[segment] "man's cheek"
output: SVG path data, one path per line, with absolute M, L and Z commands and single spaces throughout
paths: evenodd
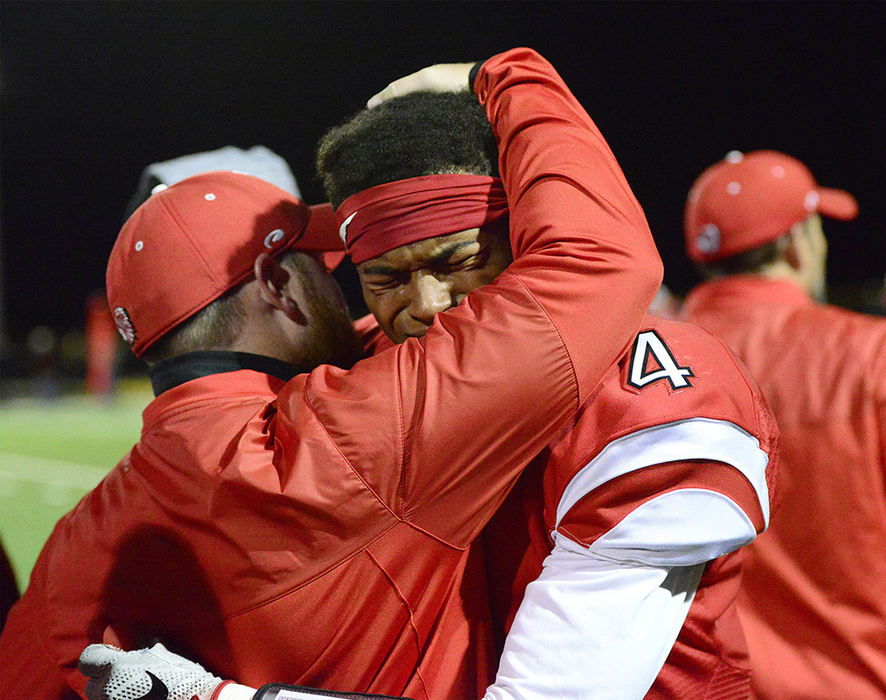
M 389 339 L 396 343 L 402 342 L 406 337 L 396 329 L 398 324 L 396 308 L 391 303 L 387 295 L 378 296 L 374 295 L 366 295 L 364 298 L 366 302 L 368 310 L 375 318 L 381 329 Z
M 392 341 L 399 344 L 405 341 L 410 336 L 406 329 L 408 322 L 404 314 L 402 313 L 388 319 L 384 322 L 380 321 L 382 328 Z

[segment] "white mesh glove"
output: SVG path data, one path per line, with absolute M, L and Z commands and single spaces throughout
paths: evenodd
M 221 697 L 228 698 L 230 690 L 240 697 L 251 698 L 254 690 L 234 685 L 209 673 L 201 666 L 169 651 L 161 643 L 156 643 L 152 648 L 126 652 L 114 646 L 102 644 L 89 645 L 81 654 L 78 667 L 81 673 L 87 677 L 86 694 L 89 700 L 217 700 Z M 236 693 L 235 689 L 242 689 L 244 694 Z

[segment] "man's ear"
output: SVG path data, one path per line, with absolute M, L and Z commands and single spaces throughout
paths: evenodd
M 306 325 L 307 321 L 298 304 L 291 294 L 290 285 L 292 274 L 274 258 L 266 253 L 262 253 L 255 259 L 254 270 L 260 296 L 265 303 L 283 312 L 291 320 L 301 325 Z

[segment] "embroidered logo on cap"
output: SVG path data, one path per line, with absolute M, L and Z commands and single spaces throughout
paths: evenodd
M 814 190 L 810 190 L 806 195 L 804 199 L 804 206 L 808 212 L 812 212 L 816 211 L 819 202 L 820 196 L 818 192 Z
M 698 250 L 705 254 L 712 254 L 719 251 L 721 243 L 721 233 L 719 229 L 715 224 L 710 223 L 703 226 L 698 233 L 696 239 L 696 246 Z
M 285 233 L 283 230 L 278 228 L 271 232 L 265 237 L 264 242 L 264 246 L 269 249 L 273 248 L 275 244 L 285 237 Z
M 118 331 L 125 341 L 131 346 L 136 340 L 136 331 L 129 315 L 124 307 L 115 307 L 113 314 Z

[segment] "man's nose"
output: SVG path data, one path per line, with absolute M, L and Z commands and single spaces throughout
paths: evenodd
M 431 274 L 419 273 L 413 281 L 413 293 L 410 301 L 409 312 L 412 317 L 429 325 L 436 314 L 449 308 L 454 305 L 450 285 L 444 280 L 438 278 Z

